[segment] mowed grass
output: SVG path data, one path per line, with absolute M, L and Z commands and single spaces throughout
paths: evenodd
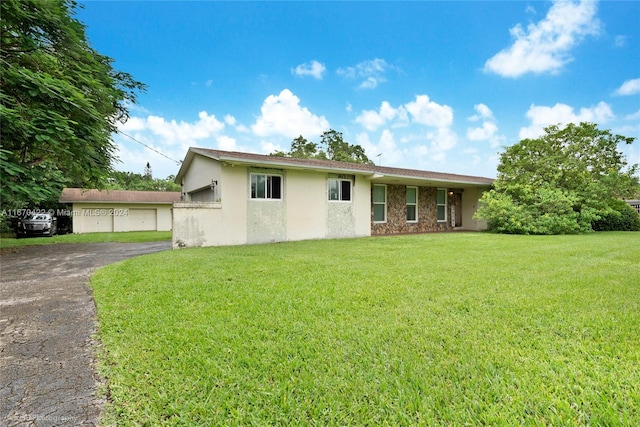
M 301 242 L 237 247 L 203 248 L 164 252 L 129 260 L 100 269 L 91 279 L 99 313 L 100 365 L 109 385 L 109 402 L 103 424 L 129 425 L 592 425 L 623 426 L 640 425 L 640 233 L 597 233 L 575 236 L 510 236 L 479 233 L 461 233 Z
M 134 243 L 158 241 L 171 240 L 172 236 L 172 231 L 138 231 L 134 232 L 103 232 L 95 233 L 75 234 L 57 235 L 50 237 L 29 237 L 18 239 L 13 236 L 9 237 L 4 237 L 0 239 L 0 249 L 15 248 L 37 245 L 47 245 L 71 243 L 94 243 L 109 242 Z

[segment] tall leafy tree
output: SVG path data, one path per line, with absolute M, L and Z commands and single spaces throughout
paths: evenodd
M 36 204 L 56 197 L 65 185 L 102 187 L 111 171 L 116 149 L 110 135 L 115 132 L 118 121 L 124 122 L 128 117 L 127 106 L 136 101 L 136 93 L 145 87 L 128 74 L 112 68 L 112 59 L 99 53 L 90 46 L 86 38 L 84 25 L 74 18 L 77 3 L 72 0 L 1 0 L 0 5 L 1 17 L 0 64 L 0 118 L 2 122 L 0 140 L 0 172 L 2 176 L 0 199 L 4 208 L 16 208 Z
M 558 234 L 590 231 L 593 222 L 610 213 L 615 200 L 634 196 L 639 190 L 638 165 L 628 165 L 624 155 L 619 150 L 619 145 L 633 143 L 634 139 L 598 129 L 596 124 L 582 123 L 563 127 L 556 125 L 545 128 L 545 134 L 538 139 L 525 139 L 507 149 L 501 154 L 497 179 L 492 190 L 484 194 L 481 200 L 483 205 L 476 214 L 478 218 L 489 220 L 489 228 L 501 232 L 531 234 Z
M 289 152 L 277 151 L 270 155 L 298 158 L 307 158 L 324 159 L 354 163 L 373 164 L 367 157 L 363 148 L 359 145 L 352 145 L 345 141 L 341 132 L 331 129 L 322 133 L 321 139 L 319 144 L 307 140 L 301 135 L 293 140 L 291 144 L 291 148 Z
M 359 145 L 352 145 L 345 141 L 344 141 L 342 133 L 332 129 L 324 132 L 321 137 L 320 146 L 323 147 L 326 152 L 329 159 L 338 161 L 367 164 L 373 164 L 373 162 L 367 157 L 363 148 Z

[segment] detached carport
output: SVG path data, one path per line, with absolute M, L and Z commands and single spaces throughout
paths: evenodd
M 172 206 L 174 202 L 180 201 L 180 192 L 131 191 L 127 190 L 104 190 L 73 188 L 65 188 L 59 199 L 60 203 L 65 203 L 73 205 L 69 213 L 72 217 L 74 233 L 106 232 L 144 231 L 168 231 L 172 229 Z

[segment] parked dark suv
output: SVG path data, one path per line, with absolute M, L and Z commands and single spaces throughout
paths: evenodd
M 57 218 L 49 213 L 38 213 L 19 219 L 17 224 L 16 237 L 19 238 L 29 236 L 54 236 L 57 232 Z

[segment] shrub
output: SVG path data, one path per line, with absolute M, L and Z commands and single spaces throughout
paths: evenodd
M 476 214 L 476 218 L 488 220 L 488 229 L 499 233 L 516 234 L 536 234 L 540 235 L 563 234 L 573 234 L 590 230 L 591 211 L 579 212 L 574 209 L 576 201 L 571 195 L 565 194 L 562 190 L 548 187 L 533 189 L 529 186 L 522 186 L 516 198 L 509 193 L 492 190 L 484 194 L 481 200 L 483 204 Z
M 594 231 L 640 231 L 640 214 L 632 207 L 627 203 L 621 200 L 615 200 L 610 205 L 610 209 L 601 215 L 600 219 L 596 220 L 591 224 Z
M 605 214 L 615 215 L 609 221 L 618 220 L 628 222 L 633 217 L 621 210 L 615 214 L 608 201 L 640 192 L 639 165 L 628 166 L 626 159 L 618 149 L 620 143 L 631 144 L 635 139 L 598 129 L 593 123 L 569 124 L 553 125 L 545 128 L 545 134 L 535 139 L 525 139 L 507 148 L 500 156 L 497 178 L 494 182 L 494 189 L 484 194 L 481 200 L 483 205 L 476 213 L 476 218 L 486 220 L 490 229 L 501 233 L 535 234 L 572 234 L 592 231 L 592 225 Z M 623 229 L 616 225 L 615 230 Z
M 10 234 L 14 232 L 15 232 L 14 222 L 15 222 L 13 218 L 11 216 L 0 213 L 0 234 Z

